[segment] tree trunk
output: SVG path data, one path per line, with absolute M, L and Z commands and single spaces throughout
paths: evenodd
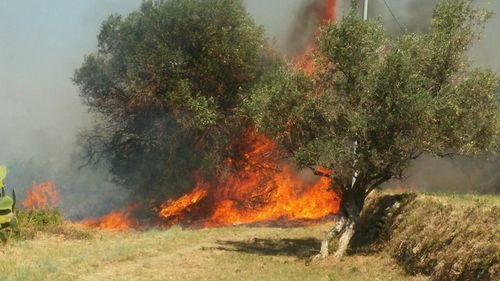
M 341 202 L 340 211 L 334 226 L 328 233 L 326 238 L 322 243 L 320 253 L 313 259 L 325 259 L 331 252 L 336 259 L 341 258 L 346 252 L 351 240 L 354 235 L 364 201 L 364 196 L 353 196 L 354 194 L 344 194 Z

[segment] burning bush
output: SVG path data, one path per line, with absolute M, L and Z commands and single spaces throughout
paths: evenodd
M 74 82 L 80 87 L 80 95 L 85 103 L 95 115 L 96 122 L 93 130 L 84 132 L 81 139 L 86 159 L 91 163 L 102 161 L 109 165 L 116 182 L 135 191 L 135 195 L 151 199 L 163 198 L 181 194 L 193 187 L 192 173 L 199 170 L 206 176 L 215 174 L 230 153 L 227 145 L 247 127 L 248 121 L 239 112 L 240 103 L 254 83 L 266 69 L 279 62 L 267 49 L 263 30 L 256 25 L 245 10 L 242 1 L 208 0 L 169 0 L 165 1 L 145 1 L 139 10 L 126 17 L 111 16 L 103 24 L 98 39 L 99 52 L 86 56 L 83 64 L 74 74 Z
M 196 188 L 191 193 L 184 195 L 176 200 L 170 200 L 162 205 L 158 214 L 164 219 L 167 225 L 179 223 L 209 227 L 239 224 L 264 223 L 276 223 L 280 221 L 282 225 L 297 223 L 306 224 L 324 219 L 338 212 L 339 199 L 336 194 L 330 191 L 331 183 L 328 177 L 315 178 L 312 183 L 302 180 L 290 164 L 280 161 L 280 153 L 276 143 L 263 135 L 258 134 L 253 130 L 249 130 L 244 137 L 245 143 L 237 143 L 243 150 L 236 154 L 242 156 L 238 159 L 228 158 L 226 162 L 226 172 L 210 183 L 198 177 Z

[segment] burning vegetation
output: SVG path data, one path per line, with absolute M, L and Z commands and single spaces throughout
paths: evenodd
M 312 75 L 314 71 L 315 65 L 314 61 L 312 57 L 314 52 L 317 48 L 315 41 L 318 35 L 318 25 L 327 25 L 336 20 L 337 4 L 337 0 L 322 0 L 320 1 L 315 1 L 309 4 L 304 11 L 304 15 L 301 16 L 295 31 L 292 34 L 292 40 L 296 42 L 298 36 L 304 36 L 304 34 L 312 34 L 307 39 L 305 46 L 301 46 L 298 53 L 294 58 L 294 62 L 296 67 L 303 70 L 308 75 Z M 307 31 L 303 30 L 305 26 L 310 26 L 311 30 Z M 313 20 L 313 24 L 304 24 L 312 20 Z
M 180 224 L 208 227 L 226 226 L 237 224 L 261 224 L 270 223 L 284 225 L 309 224 L 325 219 L 339 211 L 340 200 L 339 196 L 330 190 L 332 184 L 329 175 L 330 171 L 326 170 L 322 177 L 317 178 L 312 182 L 302 180 L 293 166 L 281 160 L 281 155 L 277 143 L 252 129 L 244 133 L 238 141 L 240 159 L 227 158 L 225 164 L 225 172 L 218 178 L 209 182 L 196 175 L 196 186 L 191 192 L 176 199 L 169 200 L 161 205 L 159 215 L 166 225 Z M 294 59 L 296 67 L 303 70 L 310 76 L 313 71 L 313 61 L 310 54 L 316 47 L 314 42 L 319 24 L 326 25 L 335 20 L 336 14 L 336 0 L 321 0 L 310 3 L 304 10 L 304 15 L 301 21 L 313 19 L 314 36 L 308 39 L 309 43 Z
M 227 158 L 223 175 L 208 182 L 195 172 L 196 185 L 191 191 L 175 199 L 168 200 L 162 204 L 160 208 L 153 210 L 154 216 L 158 216 L 160 220 L 157 226 L 168 227 L 178 224 L 193 227 L 216 227 L 240 224 L 257 224 L 264 225 L 268 224 L 285 226 L 310 225 L 330 217 L 338 212 L 340 200 L 338 196 L 330 190 L 331 182 L 329 176 L 317 177 L 310 175 L 302 178 L 292 165 L 280 159 L 280 153 L 276 143 L 265 136 L 257 133 L 250 129 L 243 139 L 247 142 L 239 144 L 244 150 L 240 159 Z M 78 222 L 83 225 L 102 229 L 125 230 L 136 228 L 142 226 L 134 218 L 134 212 L 141 208 L 134 206 L 129 206 L 124 209 L 112 212 L 99 218 L 86 219 Z
M 34 183 L 32 184 L 31 188 L 27 191 L 25 199 L 22 201 L 21 205 L 26 209 L 38 209 L 47 207 L 51 208 L 56 206 L 60 199 L 61 199 L 59 193 L 57 192 L 55 183 L 52 181 L 48 181 L 40 184 Z
M 168 226 L 178 223 L 208 227 L 224 226 L 236 224 L 273 223 L 287 224 L 299 223 L 303 224 L 318 221 L 328 217 L 338 212 L 339 198 L 335 193 L 330 191 L 331 183 L 329 177 L 320 177 L 310 183 L 301 179 L 295 170 L 290 164 L 280 161 L 277 144 L 265 136 L 251 131 L 245 139 L 249 141 L 247 150 L 242 153 L 243 157 L 239 159 L 228 158 L 226 162 L 226 172 L 219 178 L 209 183 L 198 177 L 196 186 L 191 193 L 185 195 L 175 200 L 170 200 L 161 205 L 159 214 Z
M 267 45 L 264 32 L 247 13 L 242 1 L 207 0 L 203 1 L 145 1 L 138 12 L 125 17 L 111 17 L 103 23 L 99 37 L 99 52 L 86 57 L 82 67 L 75 72 L 74 81 L 80 88 L 80 95 L 95 115 L 95 127 L 81 135 L 88 163 L 105 161 L 122 186 L 132 186 L 145 202 L 167 200 L 151 207 L 161 226 L 183 225 L 195 227 L 212 227 L 236 224 L 308 224 L 339 214 L 335 226 L 322 244 L 320 256 L 325 257 L 333 250 L 338 258 L 345 253 L 354 234 L 367 196 L 389 180 L 400 179 L 411 162 L 423 155 L 470 155 L 498 151 L 498 100 L 495 96 L 499 79 L 493 72 L 469 68 L 464 53 L 475 38 L 475 30 L 484 24 L 489 14 L 464 0 L 443 1 L 437 6 L 429 35 L 412 34 L 394 38 L 387 34 L 380 22 L 362 20 L 355 5 L 340 23 L 334 23 L 336 0 L 315 1 L 316 26 L 324 24 L 291 64 Z M 135 227 L 130 212 L 125 210 L 86 222 L 90 226 L 124 229 Z M 323 167 L 316 172 L 321 176 L 312 182 L 303 181 L 291 163 L 300 167 Z M 181 190 L 190 190 L 174 200 Z
M 284 225 L 311 224 L 328 218 L 339 211 L 339 196 L 330 190 L 331 182 L 327 174 L 322 177 L 315 177 L 311 175 L 305 180 L 299 175 L 299 171 L 289 162 L 283 160 L 283 154 L 278 147 L 277 143 L 254 129 L 246 129 L 234 131 L 230 128 L 231 148 L 223 148 L 218 153 L 222 155 L 228 154 L 218 167 L 216 176 L 211 178 L 202 178 L 204 167 L 191 166 L 182 170 L 193 169 L 194 185 L 190 191 L 175 199 L 170 199 L 160 204 L 160 208 L 153 208 L 153 216 L 158 217 L 160 226 L 169 227 L 176 224 L 198 227 L 213 227 L 237 224 L 275 224 Z M 318 26 L 335 20 L 336 8 L 336 0 L 317 0 L 305 6 L 299 20 L 310 27 L 310 37 L 307 44 L 293 60 L 295 65 L 310 74 L 312 70 L 311 52 L 316 48 L 314 42 Z M 222 90 L 231 90 L 226 86 L 236 83 L 244 87 L 246 78 L 256 74 L 248 73 L 248 65 L 254 64 L 255 56 L 252 49 L 250 58 L 235 58 L 239 62 L 233 62 L 234 66 L 228 74 L 225 81 L 221 81 L 219 74 L 198 73 L 200 67 L 190 70 L 193 75 L 206 75 L 204 82 L 200 86 L 210 98 L 221 95 L 221 100 L 216 100 L 221 108 L 234 104 L 233 93 L 218 93 Z M 155 100 L 153 108 L 146 106 L 149 100 L 138 103 L 136 97 L 131 97 L 129 104 L 124 104 L 126 113 L 120 116 L 144 116 L 144 111 L 167 107 L 173 111 L 173 117 L 182 125 L 185 121 L 187 116 L 194 115 L 195 129 L 199 129 L 205 115 L 196 116 L 200 112 L 187 110 L 184 105 L 195 101 L 184 100 L 172 101 L 167 105 L 159 105 L 160 100 Z M 137 209 L 125 208 L 97 218 L 86 219 L 80 222 L 86 226 L 110 229 L 124 230 L 140 226 L 133 218 Z M 86 90 L 95 88 L 92 81 L 85 80 L 86 68 L 82 67 L 75 76 L 75 80 L 81 87 L 83 97 L 91 104 L 98 107 L 109 104 Z M 87 135 L 90 158 L 96 149 L 109 153 L 112 160 L 116 151 L 107 151 L 107 143 L 95 143 L 96 139 L 102 140 L 98 131 L 96 136 Z M 127 155 L 116 155 L 120 158 L 131 158 L 131 151 L 152 149 L 133 147 L 139 142 L 135 139 L 123 141 L 124 147 L 118 151 L 127 151 Z M 214 24 L 220 24 L 218 20 L 210 19 L 210 13 L 218 14 L 222 11 L 211 6 L 209 12 L 205 11 L 208 28 Z M 176 158 L 170 151 L 168 156 L 149 162 L 163 162 L 167 158 L 180 159 L 185 163 L 186 153 Z M 242 35 L 243 42 L 237 43 L 232 39 L 227 42 L 231 48 L 239 44 L 254 44 Z M 197 50 L 199 56 L 213 58 L 212 52 L 205 54 L 206 48 Z M 208 141 L 210 147 L 200 147 L 206 151 L 220 146 L 216 143 L 212 143 L 209 136 Z M 192 129 L 186 132 L 189 140 L 183 139 L 179 141 L 188 144 L 192 142 Z M 173 11 L 177 8 L 170 7 L 173 16 L 177 17 L 185 11 Z M 169 163 L 162 169 L 171 170 L 178 163 Z M 220 83 L 212 94 L 211 80 Z M 216 15 L 221 21 L 232 20 L 225 15 Z M 225 24 L 251 24 L 251 30 L 255 27 L 249 22 L 231 22 Z M 144 135 L 144 120 L 140 119 L 140 132 Z M 188 145 L 196 150 L 200 145 L 199 141 Z M 188 151 L 190 155 L 202 155 L 206 152 Z M 184 40 L 198 41 L 187 33 Z M 240 4 L 231 4 L 231 9 L 240 10 Z M 127 128 L 133 136 L 139 128 Z M 110 43 L 105 40 L 114 39 L 103 36 L 103 46 Z M 89 66 L 95 63 L 90 57 L 85 64 Z M 204 65 L 206 61 L 198 62 L 195 58 L 194 65 Z M 120 143 L 108 143 L 115 150 Z M 149 159 L 147 155 L 141 153 L 139 159 Z M 150 3 L 146 3 L 141 9 L 149 9 Z M 124 99 L 116 99 L 116 104 L 122 104 Z M 172 108 L 178 101 L 182 102 L 178 108 Z M 113 104 L 113 108 L 105 111 L 116 111 L 117 107 Z M 112 21 L 117 19 L 112 19 L 106 24 L 119 24 Z M 114 142 L 124 136 L 116 135 Z M 154 114 L 150 113 L 146 118 L 154 118 Z M 215 59 L 220 66 L 219 54 Z M 174 1 L 165 5 L 178 5 Z M 242 59 L 248 61 L 240 67 Z M 227 69 L 220 69 L 219 73 L 225 73 Z M 190 86 L 195 86 L 199 81 L 194 81 Z M 154 91 L 150 84 L 147 91 Z M 151 119 L 154 124 L 162 123 Z M 162 154 L 161 150 L 152 157 Z M 166 184 L 176 186 L 172 181 Z M 184 134 L 181 129 L 177 136 Z M 104 78 L 108 73 L 100 73 Z M 300 29 L 293 32 L 299 35 Z M 198 13 L 196 9 L 189 13 Z M 225 110 L 235 111 L 231 107 Z M 116 89 L 121 86 L 110 86 Z M 142 71 L 150 71 L 149 67 Z M 249 33 L 253 38 L 256 34 Z M 200 6 L 206 5 L 201 1 Z M 203 158 L 195 161 L 202 162 Z M 147 162 L 146 167 L 152 166 Z M 157 58 L 158 62 L 164 58 Z M 184 150 L 178 147 L 178 151 Z
M 129 206 L 123 209 L 117 211 L 113 211 L 101 217 L 97 218 L 90 218 L 79 221 L 78 223 L 84 226 L 101 229 L 116 230 L 124 231 L 125 230 L 129 230 L 135 228 L 139 226 L 138 222 L 132 217 L 132 213 L 136 208 L 130 204 Z

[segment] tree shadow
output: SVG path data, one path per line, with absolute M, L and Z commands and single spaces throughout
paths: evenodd
M 295 257 L 299 259 L 306 260 L 310 258 L 318 253 L 321 245 L 321 241 L 315 238 L 291 239 L 265 239 L 255 238 L 248 241 L 223 241 L 219 240 L 216 242 L 218 246 L 211 248 L 212 249 L 227 251 L 232 251 L 269 256 L 288 256 Z

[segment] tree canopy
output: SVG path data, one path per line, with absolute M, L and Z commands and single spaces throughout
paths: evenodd
M 388 180 L 401 177 L 404 170 L 412 160 L 425 153 L 439 156 L 452 155 L 472 155 L 485 152 L 498 152 L 500 121 L 499 117 L 498 78 L 492 71 L 474 68 L 467 62 L 467 51 L 490 14 L 475 7 L 469 0 L 443 0 L 437 5 L 432 21 L 431 31 L 426 34 L 407 34 L 395 38 L 387 36 L 380 22 L 363 21 L 354 9 L 344 18 L 321 29 L 313 56 L 314 62 L 314 72 L 310 75 L 299 69 L 282 68 L 270 73 L 254 88 L 253 95 L 246 99 L 245 106 L 260 130 L 274 136 L 302 167 L 322 166 L 332 170 L 333 188 L 342 195 L 341 215 L 345 220 L 341 219 L 338 233 L 352 232 L 368 193 Z
M 141 185 L 148 191 L 155 185 L 165 189 L 165 185 L 178 187 L 190 179 L 193 171 L 203 166 L 207 172 L 224 158 L 226 145 L 230 136 L 240 129 L 241 122 L 235 114 L 242 100 L 264 69 L 268 58 L 262 29 L 256 25 L 245 10 L 241 0 L 169 0 L 165 1 L 145 1 L 139 9 L 125 17 L 113 15 L 103 22 L 98 38 L 98 52 L 86 56 L 82 66 L 76 70 L 73 80 L 80 87 L 80 95 L 91 112 L 95 114 L 95 125 L 93 129 L 82 133 L 85 156 L 91 162 L 102 160 L 110 166 L 116 180 L 129 185 Z

